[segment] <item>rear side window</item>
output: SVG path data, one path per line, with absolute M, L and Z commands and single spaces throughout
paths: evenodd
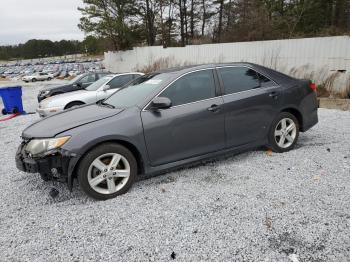
M 203 70 L 187 74 L 176 81 L 158 96 L 169 98 L 172 102 L 172 105 L 175 106 L 189 103 L 211 98 L 215 97 L 215 86 L 213 74 L 213 70 Z
M 243 67 L 228 67 L 224 68 L 219 68 L 218 71 L 222 79 L 225 91 L 225 94 L 231 94 L 249 90 L 254 89 L 260 87 L 259 78 L 257 72 L 249 68 Z
M 117 76 L 111 80 L 108 84 L 109 85 L 111 89 L 121 88 L 122 87 L 133 79 L 133 75 L 131 74 L 129 75 L 125 75 Z
M 275 83 L 273 81 L 266 77 L 258 73 L 259 78 L 260 82 L 260 84 L 262 87 L 266 87 L 275 85 Z

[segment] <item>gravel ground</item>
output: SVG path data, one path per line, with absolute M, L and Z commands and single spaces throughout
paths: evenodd
M 64 185 L 55 185 L 61 192 L 54 200 L 47 193 L 53 184 L 41 181 L 38 175 L 31 175 L 18 171 L 15 166 L 14 157 L 21 131 L 32 122 L 39 118 L 35 115 L 21 116 L 0 124 L 0 200 L 0 261 L 167 261 L 171 260 L 186 261 L 350 261 L 350 112 L 319 109 L 320 123 L 308 132 L 301 134 L 297 148 L 289 153 L 268 155 L 265 151 L 254 151 L 185 169 L 137 182 L 129 193 L 112 200 L 99 202 L 88 199 L 76 186 L 71 194 Z M 24 88 L 24 103 L 27 110 L 34 110 L 36 106 L 35 97 L 39 87 L 31 85 Z

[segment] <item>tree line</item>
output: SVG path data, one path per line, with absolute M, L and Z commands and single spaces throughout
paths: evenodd
M 101 54 L 107 47 L 103 45 L 106 41 L 102 38 L 97 38 L 93 36 L 87 36 L 83 41 L 71 40 L 52 41 L 48 40 L 40 40 L 34 39 L 30 40 L 23 44 L 15 45 L 0 46 L 0 60 L 22 59 L 45 58 L 43 57 L 61 56 L 81 53 L 96 54 Z
M 344 0 L 83 0 L 84 6 L 78 8 L 82 15 L 79 26 L 84 32 L 100 37 L 104 37 L 108 44 L 109 49 L 120 50 L 130 49 L 135 46 L 144 45 L 183 46 L 191 44 L 229 42 L 236 41 L 250 41 L 337 35 L 350 33 L 350 0 Z

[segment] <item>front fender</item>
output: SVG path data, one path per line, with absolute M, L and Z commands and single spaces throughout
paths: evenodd
M 71 163 L 69 175 L 71 177 L 76 166 L 84 155 L 90 150 L 100 144 L 107 142 L 112 142 L 112 141 L 120 143 L 128 147 L 132 151 L 137 151 L 138 157 L 140 157 L 143 163 L 142 167 L 146 168 L 149 162 L 143 133 L 143 128 L 140 116 L 140 108 L 129 108 L 119 114 L 84 125 L 76 127 L 61 133 L 60 136 L 71 136 L 71 139 L 62 147 L 68 151 L 74 153 L 79 157 Z
M 68 167 L 67 172 L 67 181 L 69 190 L 71 191 L 73 187 L 74 173 L 79 163 L 86 154 L 87 153 L 92 149 L 101 144 L 111 142 L 119 143 L 127 146 L 129 150 L 133 151 L 136 149 L 139 157 L 141 157 L 141 163 L 144 163 L 145 157 L 147 157 L 142 149 L 137 147 L 135 142 L 130 140 L 128 137 L 115 135 L 110 135 L 112 136 L 107 136 L 101 137 L 98 139 L 92 141 L 83 146 L 80 151 L 80 154 L 77 154 L 73 153 L 74 157 L 71 157 Z

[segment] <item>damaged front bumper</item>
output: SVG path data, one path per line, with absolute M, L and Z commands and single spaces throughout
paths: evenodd
M 25 150 L 26 143 L 24 141 L 19 147 L 16 154 L 15 158 L 16 162 L 16 167 L 20 170 L 24 172 L 31 173 L 40 173 L 41 177 L 45 180 L 55 180 L 63 182 L 67 182 L 69 189 L 72 190 L 73 180 L 73 174 L 74 168 L 79 158 L 76 154 L 63 149 L 58 149 L 49 154 L 33 157 L 28 154 Z

